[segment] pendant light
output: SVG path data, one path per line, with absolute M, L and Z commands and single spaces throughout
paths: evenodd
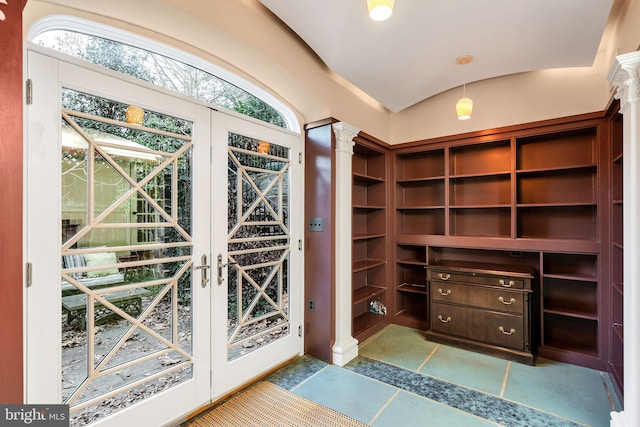
M 393 11 L 395 0 L 367 0 L 367 4 L 370 18 L 377 21 L 382 21 L 388 19 L 391 15 Z
M 144 118 L 144 110 L 141 108 L 136 106 L 130 105 L 127 109 L 125 115 L 126 122 L 131 124 L 142 125 Z
M 473 107 L 473 101 L 466 96 L 466 83 L 463 79 L 463 96 L 456 104 L 456 109 L 457 115 L 459 120 L 466 120 L 471 118 Z M 469 55 L 463 55 L 456 58 L 456 63 L 460 65 L 466 65 L 472 61 L 473 57 Z

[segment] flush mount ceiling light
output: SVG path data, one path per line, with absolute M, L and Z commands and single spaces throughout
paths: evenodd
M 466 96 L 466 83 L 463 79 L 463 96 L 456 104 L 456 109 L 457 115 L 459 120 L 466 120 L 470 118 L 472 113 L 473 107 L 473 101 Z M 456 63 L 460 65 L 466 65 L 472 61 L 473 57 L 469 55 L 463 55 L 456 58 Z
M 367 0 L 367 4 L 369 12 L 370 18 L 377 21 L 382 21 L 388 19 L 391 15 L 393 11 L 395 0 Z

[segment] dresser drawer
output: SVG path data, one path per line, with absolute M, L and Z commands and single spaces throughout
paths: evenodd
M 503 288 L 523 289 L 525 281 L 523 279 L 513 278 L 506 276 L 487 275 L 474 273 L 464 273 L 442 269 L 433 268 L 430 272 L 430 280 L 435 281 L 444 281 L 453 282 L 472 283 L 476 284 L 497 286 Z
M 472 285 L 466 285 L 454 283 L 448 283 L 433 281 L 431 284 L 431 300 L 434 302 L 447 302 L 483 308 L 493 310 L 504 311 L 517 314 L 524 314 L 525 310 L 525 299 L 526 295 L 522 292 L 499 289 Z
M 518 350 L 525 350 L 526 338 L 528 334 L 525 325 L 524 317 L 512 314 L 496 312 L 433 302 L 431 306 L 431 329 L 437 332 Z

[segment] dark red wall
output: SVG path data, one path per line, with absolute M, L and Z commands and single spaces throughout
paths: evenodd
M 6 18 L 0 21 L 0 44 L 2 55 L 0 62 L 0 182 L 3 186 L 0 190 L 0 343 L 0 403 L 23 403 L 23 298 L 22 277 L 23 263 L 22 259 L 23 245 L 22 221 L 23 215 L 23 110 L 22 13 L 26 0 L 8 0 L 7 4 L 0 4 L 0 9 Z
M 330 121 L 317 127 L 307 128 L 305 146 L 305 309 L 305 326 L 304 347 L 305 353 L 327 362 L 332 361 L 332 346 L 334 342 L 335 297 L 334 286 L 335 266 L 333 261 L 334 257 L 333 221 L 334 215 L 334 185 L 333 172 L 335 145 Z M 322 232 L 311 232 L 306 228 L 310 218 L 323 218 L 324 227 Z M 308 302 L 312 299 L 316 302 L 313 311 L 309 310 Z

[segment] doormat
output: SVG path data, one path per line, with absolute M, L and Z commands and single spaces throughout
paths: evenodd
M 226 426 L 231 427 L 311 427 L 331 426 L 350 427 L 365 427 L 367 425 L 317 403 L 308 400 L 271 383 L 264 381 L 234 397 L 227 402 L 190 422 L 183 424 L 190 427 Z

